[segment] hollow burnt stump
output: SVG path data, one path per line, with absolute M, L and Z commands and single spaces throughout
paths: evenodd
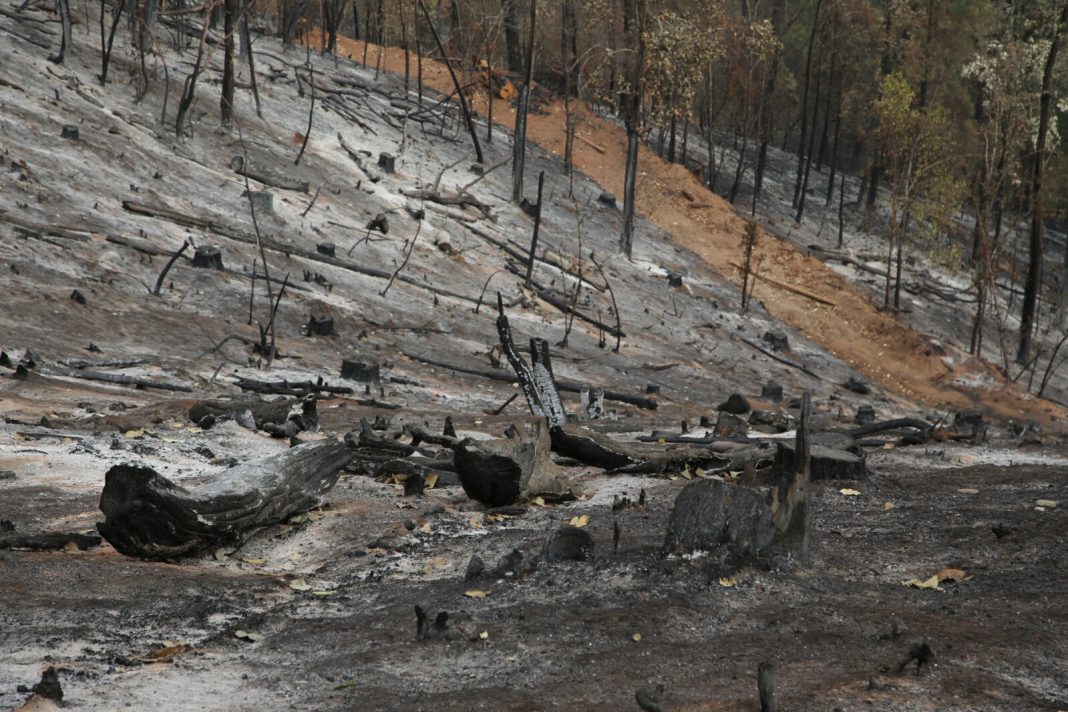
M 197 246 L 192 261 L 192 267 L 223 270 L 224 266 L 222 261 L 221 252 L 218 247 L 211 245 Z

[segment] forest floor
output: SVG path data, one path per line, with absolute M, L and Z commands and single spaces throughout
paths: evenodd
M 363 387 L 336 377 L 342 357 L 378 361 L 383 376 L 372 392 L 320 400 L 320 437 L 342 436 L 368 418 L 440 429 L 450 415 L 460 435 L 488 438 L 529 417 L 516 386 L 430 363 L 492 369 L 494 292 L 500 290 L 516 335 L 549 338 L 557 377 L 658 400 L 655 411 L 613 401 L 599 428 L 619 435 L 676 434 L 735 393 L 754 395 L 772 378 L 784 386 L 786 403 L 809 391 L 820 429 L 849 429 L 858 406 L 873 405 L 879 417 L 948 418 L 957 410 L 980 411 L 990 425 L 985 446 L 944 443 L 873 449 L 867 479 L 813 486 L 813 562 L 789 572 L 748 569 L 724 578 L 703 559 L 661 559 L 666 519 L 689 473 L 650 477 L 568 467 L 587 496 L 555 507 L 527 501 L 513 516 L 495 516 L 455 487 L 432 487 L 422 497 L 404 497 L 403 486 L 346 472 L 321 506 L 215 553 L 171 562 L 140 562 L 107 545 L 46 552 L 0 550 L 0 708 L 19 707 L 47 665 L 57 667 L 68 708 L 189 710 L 634 709 L 637 690 L 661 684 L 667 710 L 756 709 L 756 665 L 774 660 L 785 710 L 1068 710 L 1065 518 L 1068 500 L 1062 409 L 1003 383 L 994 371 L 906 326 L 829 268 L 773 236 L 761 237 L 761 273 L 835 303 L 834 308 L 761 282 L 749 313 L 739 314 L 737 261 L 742 220 L 683 169 L 644 151 L 634 260 L 615 254 L 620 212 L 596 201 L 602 189 L 621 194 L 623 134 L 616 126 L 585 113 L 579 133 L 606 153 L 577 141 L 573 201 L 561 174 L 562 108 L 550 102 L 532 115 L 527 195 L 540 169 L 549 175 L 535 275 L 545 289 L 524 290 L 508 250 L 527 253 L 532 220 L 508 201 L 507 167 L 478 179 L 461 121 L 428 90 L 428 110 L 418 109 L 400 77 L 313 54 L 318 103 L 304 160 L 293 164 L 308 120 L 305 58 L 262 36 L 256 42 L 263 119 L 242 90 L 238 103 L 241 138 L 217 126 L 219 56 L 209 58 L 187 137 L 176 141 L 159 80 L 135 98 L 136 54 L 116 49 L 111 85 L 99 87 L 90 5 L 66 66 L 47 62 L 59 26 L 46 10 L 0 14 L 0 269 L 0 351 L 35 364 L 24 377 L 0 367 L 0 519 L 17 534 L 93 531 L 106 470 L 129 460 L 149 465 L 181 486 L 202 482 L 233 462 L 285 450 L 284 442 L 227 422 L 202 431 L 187 416 L 196 400 L 239 395 L 238 378 L 312 380 Z M 249 317 L 249 268 L 257 257 L 244 181 L 230 166 L 237 155 L 309 184 L 307 191 L 251 182 L 274 201 L 258 218 L 274 280 L 291 279 L 277 314 L 279 359 L 267 370 L 251 349 L 266 311 L 261 277 Z M 516 549 L 534 563 L 549 532 L 585 514 L 597 549 L 593 562 L 539 563 L 526 573 L 463 579 L 475 554 L 490 567 Z M 193 268 L 187 256 L 177 261 L 157 296 L 148 292 L 169 256 L 187 239 L 221 248 L 226 271 Z M 417 641 L 414 606 L 448 613 L 460 639 Z M 437 205 L 405 194 L 436 184 L 450 190 L 466 185 L 489 209 Z M 624 330 L 620 348 L 589 322 L 568 322 L 544 295 L 572 296 L 581 313 Z M 194 53 L 168 49 L 171 112 Z M 902 585 L 950 567 L 964 577 L 932 591 Z M 144 389 L 85 380 L 91 370 L 151 381 Z M 311 316 L 332 315 L 338 335 L 318 338 L 303 331 Z M 132 211 L 130 204 L 171 208 L 200 227 Z M 897 668 L 924 641 L 935 656 L 922 670 Z M 498 129 L 485 165 L 507 160 L 510 137 Z M 427 84 L 448 93 L 443 67 L 426 62 Z M 764 335 L 786 333 L 789 348 L 769 358 Z M 397 154 L 397 172 L 389 175 L 374 164 L 381 151 Z M 390 218 L 388 235 L 363 227 L 380 212 Z M 335 242 L 337 259 L 327 260 L 315 249 L 321 241 Z M 617 496 L 636 500 L 645 491 L 645 506 L 614 507 Z M 403 56 L 391 49 L 385 66 L 403 72 Z M 59 138 L 69 124 L 81 129 L 78 141 Z M 843 387 L 850 379 L 870 385 L 868 394 Z

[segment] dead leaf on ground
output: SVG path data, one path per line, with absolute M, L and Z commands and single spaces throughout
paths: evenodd
M 738 579 L 734 577 L 722 577 L 718 579 L 719 585 L 723 587 L 732 587 L 738 585 Z
M 241 561 L 248 564 L 256 566 L 262 565 L 266 563 L 265 559 L 261 558 L 242 558 Z
M 847 496 L 857 496 L 861 495 L 861 492 L 857 490 L 849 488 L 843 488 L 839 490 L 840 494 Z
M 902 582 L 903 585 L 914 588 L 921 589 L 926 589 L 942 591 L 943 590 L 939 585 L 940 581 L 938 575 L 934 575 L 927 579 L 923 580 L 916 578 L 911 579 Z
M 488 592 L 481 590 L 468 590 L 464 592 L 464 596 L 471 598 L 476 598 L 480 599 L 489 596 Z
M 639 633 L 634 633 L 632 636 L 632 640 L 636 642 L 637 642 L 641 641 L 642 637 L 643 636 Z
M 300 591 L 308 591 L 312 589 L 311 585 L 306 582 L 303 578 L 299 578 L 289 582 L 289 587 L 295 590 Z
M 339 592 L 336 590 L 316 590 L 311 592 L 313 596 L 322 597 L 326 597 L 335 595 Z
M 1057 501 L 1045 499 L 1040 499 L 1036 501 L 1036 506 L 1046 508 L 1053 508 L 1057 507 L 1058 503 Z
M 424 480 L 424 484 L 426 489 L 433 489 L 435 486 L 438 479 L 438 476 L 435 472 L 426 476 Z
M 234 633 L 235 637 L 253 642 L 258 642 L 263 640 L 265 636 L 258 633 L 241 630 L 236 630 Z
M 124 437 L 131 438 L 136 438 L 141 437 L 145 435 L 145 429 L 132 429 L 124 432 Z
M 884 503 L 883 507 L 884 511 L 888 511 L 895 508 L 894 502 L 888 501 Z
M 536 496 L 530 500 L 530 504 L 536 506 L 542 507 L 547 506 L 542 496 Z
M 64 545 L 63 550 L 66 553 L 81 553 L 82 550 L 79 547 L 76 542 L 72 540 L 73 541 L 69 541 Z
M 958 488 L 957 492 L 963 494 L 975 495 L 979 493 L 979 490 L 975 488 Z
M 575 527 L 584 527 L 588 525 L 589 521 L 589 515 L 585 515 L 575 516 L 569 521 L 569 525 Z
M 966 576 L 966 572 L 964 570 L 955 568 L 943 568 L 935 575 L 938 579 L 939 583 L 948 582 L 954 583 L 964 580 Z
M 147 663 L 154 662 L 161 662 L 181 653 L 189 652 L 193 649 L 191 645 L 172 641 L 164 641 L 161 647 L 152 651 L 141 658 L 142 661 Z

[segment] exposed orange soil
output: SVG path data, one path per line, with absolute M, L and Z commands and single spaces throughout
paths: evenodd
M 868 379 L 915 402 L 937 409 L 977 409 L 1005 418 L 1032 419 L 1045 423 L 1066 421 L 1068 410 L 1034 397 L 1015 384 L 1009 383 L 991 365 L 969 357 L 955 369 L 948 368 L 937 353 L 932 355 L 923 336 L 897 318 L 878 309 L 867 296 L 819 260 L 804 254 L 792 245 L 761 231 L 755 257 L 761 259 L 759 273 L 776 281 L 795 286 L 835 303 L 834 308 L 759 280 L 754 293 L 770 313 L 855 368 Z M 742 278 L 737 267 L 745 222 L 727 202 L 706 189 L 701 182 L 681 165 L 668 163 L 642 145 L 640 150 L 637 211 L 739 286 Z M 582 109 L 573 148 L 574 166 L 609 190 L 621 195 L 625 169 L 626 137 L 623 128 Z M 552 154 L 563 156 L 565 135 L 565 113 L 562 101 L 541 104 L 528 116 L 528 138 Z M 379 62 L 384 71 L 404 73 L 404 50 L 369 45 L 367 61 L 371 67 Z M 454 89 L 444 64 L 423 59 L 423 83 L 447 94 Z M 494 122 L 510 127 L 514 124 L 515 108 L 498 99 L 493 106 Z M 338 53 L 359 60 L 363 58 L 364 42 L 338 37 Z M 486 115 L 486 93 L 480 92 L 472 99 L 472 109 Z M 994 388 L 976 388 L 961 384 L 958 380 L 998 383 Z M 414 87 L 416 62 L 413 52 L 409 63 Z M 682 195 L 684 190 L 697 198 L 697 207 Z M 318 46 L 318 36 L 311 33 L 312 46 Z M 605 149 L 603 154 L 590 144 Z

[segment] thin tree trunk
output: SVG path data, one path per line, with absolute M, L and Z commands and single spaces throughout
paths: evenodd
M 1042 275 L 1044 238 L 1044 217 L 1042 213 L 1042 193 L 1046 155 L 1052 104 L 1052 89 L 1053 75 L 1061 36 L 1068 21 L 1068 4 L 1065 4 L 1054 29 L 1043 75 L 1038 130 L 1031 191 L 1032 197 L 1032 206 L 1029 267 L 1025 285 L 1025 292 L 1021 316 L 1019 347 L 1016 360 L 1019 365 L 1026 365 L 1031 361 L 1031 346 L 1037 313 L 1037 307 Z
M 808 117 L 812 62 L 816 36 L 818 32 L 820 11 L 822 4 L 822 0 L 816 0 L 813 18 L 806 51 L 806 61 L 803 85 L 803 95 L 800 116 L 801 129 L 798 151 L 798 165 L 792 206 L 796 207 L 801 189 L 803 178 L 805 157 L 804 153 L 806 138 L 808 134 Z
M 533 74 L 534 46 L 537 9 L 537 0 L 531 0 L 530 11 L 530 30 L 528 38 L 527 57 L 525 78 L 521 91 L 517 110 L 513 145 L 512 202 L 519 203 L 523 196 L 523 189 L 525 162 L 526 134 L 526 121 Z
M 234 36 L 236 31 L 238 8 L 238 0 L 225 0 L 224 7 L 224 66 L 220 104 L 221 120 L 223 126 L 228 127 L 232 125 L 234 109 L 234 92 L 235 82 L 234 59 Z

